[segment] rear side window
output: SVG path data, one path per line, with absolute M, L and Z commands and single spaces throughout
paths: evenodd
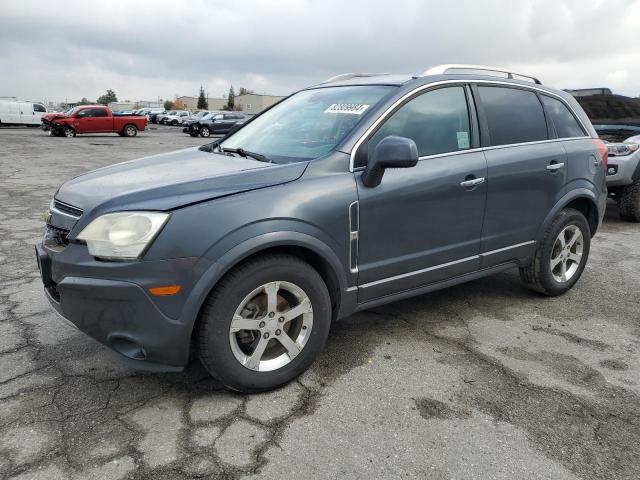
M 548 139 L 547 128 L 543 108 L 535 93 L 531 91 L 511 88 L 482 86 L 478 88 L 485 114 L 491 142 L 493 146 L 539 141 Z
M 468 108 L 466 98 L 463 87 L 448 87 L 427 92 L 411 100 L 394 113 L 368 141 L 368 154 L 370 159 L 379 142 L 384 138 L 391 135 L 406 137 L 414 140 L 417 146 L 419 156 L 425 156 L 460 151 L 470 148 L 470 128 Z
M 555 127 L 558 138 L 562 138 L 581 137 L 586 135 L 573 115 L 564 103 L 556 99 L 543 95 L 541 95 L 542 101 Z
M 107 112 L 106 109 L 93 109 L 93 116 L 96 117 L 105 117 L 107 116 Z

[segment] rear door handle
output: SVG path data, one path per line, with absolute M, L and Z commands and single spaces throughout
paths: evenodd
M 552 172 L 554 172 L 562 168 L 564 168 L 565 164 L 563 163 L 552 163 L 546 167 L 546 169 Z
M 469 180 L 464 181 L 460 183 L 460 186 L 464 188 L 471 188 L 482 184 L 486 181 L 484 177 L 479 177 L 481 178 L 476 178 Z

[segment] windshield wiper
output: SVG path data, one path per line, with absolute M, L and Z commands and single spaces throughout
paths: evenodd
M 241 156 L 247 158 L 245 157 L 250 157 L 254 159 L 262 162 L 271 163 L 270 159 L 263 155 L 258 153 L 248 151 L 241 148 L 225 148 L 221 148 L 222 152 L 236 153 Z

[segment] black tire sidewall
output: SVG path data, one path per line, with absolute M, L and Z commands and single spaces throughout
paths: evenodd
M 201 127 L 199 132 L 201 136 L 205 138 L 210 137 L 211 133 L 211 130 L 207 127 Z M 204 132 L 207 131 L 209 132 L 208 135 L 204 135 L 203 132 Z
M 543 288 L 551 295 L 559 295 L 564 293 L 571 289 L 580 278 L 585 268 L 589 256 L 591 235 L 588 223 L 584 216 L 579 212 L 574 210 L 566 210 L 561 213 L 554 223 L 552 227 L 547 235 L 539 253 L 540 282 Z M 580 229 L 583 236 L 583 251 L 581 261 L 577 271 L 568 282 L 560 283 L 555 280 L 551 272 L 550 260 L 554 245 L 561 231 L 570 225 L 575 225 Z
M 294 265 L 278 262 L 261 264 L 224 284 L 210 308 L 201 322 L 199 343 L 207 342 L 208 360 L 203 362 L 206 368 L 217 378 L 230 388 L 247 392 L 257 392 L 271 389 L 287 383 L 307 369 L 324 347 L 329 331 L 331 320 L 331 303 L 326 287 L 320 276 L 309 266 L 298 262 Z M 310 298 L 313 310 L 313 325 L 310 337 L 302 350 L 293 361 L 281 368 L 271 372 L 256 372 L 241 365 L 235 357 L 230 347 L 229 332 L 231 320 L 237 308 L 245 297 L 257 287 L 272 281 L 288 281 L 300 287 Z

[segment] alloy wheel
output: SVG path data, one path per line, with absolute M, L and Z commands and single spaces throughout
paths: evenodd
M 575 225 L 569 225 L 561 231 L 556 240 L 552 249 L 550 263 L 551 273 L 554 279 L 559 283 L 564 283 L 571 280 L 578 270 L 581 262 L 584 248 L 584 239 L 583 234 L 579 227 Z
M 310 337 L 313 326 L 313 311 L 311 302 L 307 294 L 298 286 L 289 282 L 275 281 L 259 286 L 246 296 L 236 310 L 230 325 L 229 336 L 231 349 L 237 361 L 250 370 L 262 372 L 277 370 L 292 362 L 305 346 Z

